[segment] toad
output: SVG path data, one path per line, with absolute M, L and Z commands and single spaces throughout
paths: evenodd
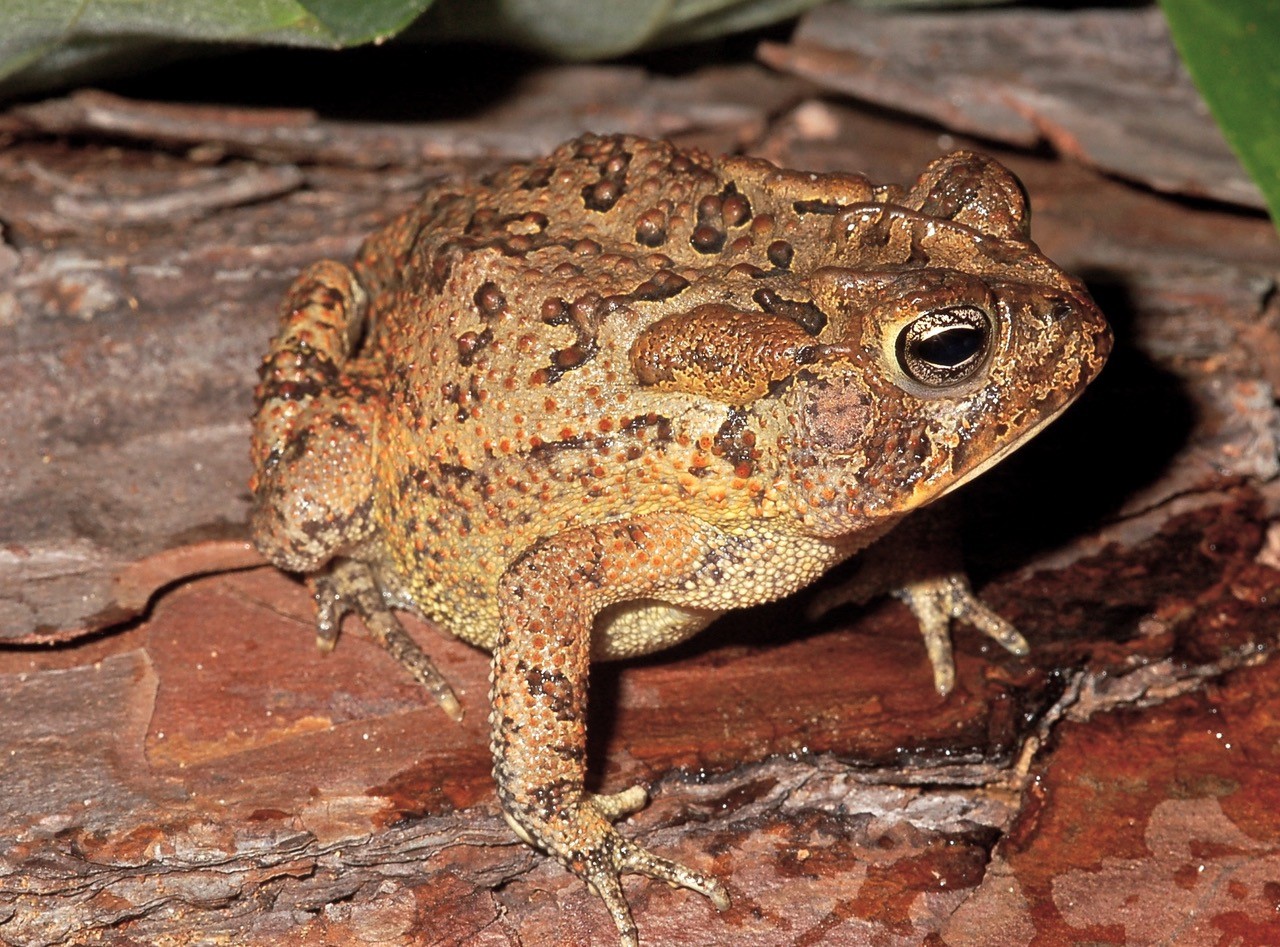
M 584 137 L 472 183 L 437 184 L 410 210 L 366 241 L 353 264 L 316 262 L 292 283 L 256 391 L 252 531 L 257 546 L 278 567 L 307 575 L 317 602 L 318 641 L 331 648 L 344 615 L 353 611 L 455 719 L 461 704 L 394 613 L 409 609 L 492 654 L 491 745 L 498 798 L 513 831 L 581 877 L 602 900 L 626 946 L 639 943 L 619 877 L 631 871 L 699 892 L 723 910 L 729 899 L 718 879 L 645 850 L 613 825 L 648 801 L 643 787 L 603 796 L 584 789 L 587 693 L 591 661 L 641 656 L 682 642 L 726 611 L 786 597 L 891 532 L 904 518 L 987 469 L 1051 422 L 1098 373 L 1110 347 L 1110 330 L 1080 282 L 1047 260 L 1029 239 L 1028 205 L 1019 181 L 992 159 L 961 151 L 933 161 L 910 188 L 875 184 L 855 173 L 810 174 L 625 136 Z M 908 578 L 897 592 L 917 616 L 941 692 L 953 685 L 948 623 L 961 618 L 1018 654 L 1027 644 L 955 574 Z

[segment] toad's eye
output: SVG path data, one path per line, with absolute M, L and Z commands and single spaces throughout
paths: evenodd
M 957 384 L 970 377 L 983 365 L 992 341 L 991 319 L 981 310 L 970 306 L 958 306 L 928 312 L 907 325 L 898 336 L 896 350 L 899 366 L 911 379 L 931 387 L 944 387 Z

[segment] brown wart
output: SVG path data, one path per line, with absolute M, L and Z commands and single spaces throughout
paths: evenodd
M 982 233 L 1003 238 L 1026 239 L 1029 232 L 1029 203 L 1024 189 L 1016 177 L 992 159 L 970 152 L 958 152 L 938 158 L 928 166 L 907 196 L 905 203 L 927 217 L 952 220 Z

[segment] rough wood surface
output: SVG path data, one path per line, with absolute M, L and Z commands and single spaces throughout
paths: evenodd
M 521 154 L 625 112 L 629 130 L 755 153 L 801 168 L 862 168 L 883 179 L 906 179 L 940 148 L 935 133 L 858 109 L 751 64 L 706 64 L 671 78 L 636 67 L 551 68 L 512 75 L 507 93 L 470 116 L 382 123 L 84 94 L 16 107 L 0 117 L 0 391 L 0 635 L 15 643 L 0 651 L 0 939 L 5 944 L 616 944 L 611 923 L 579 882 L 512 839 L 492 800 L 485 734 L 486 657 L 418 622 L 411 626 L 458 689 L 467 719 L 455 726 L 351 622 L 335 654 L 315 653 L 305 590 L 259 562 L 243 541 L 250 387 L 280 293 L 296 269 L 319 256 L 343 257 L 433 178 Z M 1118 329 L 1117 355 L 1085 399 L 1027 449 L 956 496 L 975 573 L 987 598 L 1027 634 L 1035 653 L 1020 662 L 961 629 L 957 692 L 938 699 L 910 616 L 894 602 L 807 623 L 800 601 L 728 616 L 689 646 L 644 662 L 601 668 L 593 680 L 591 758 L 599 787 L 649 783 L 654 799 L 624 830 L 726 880 L 735 906 L 721 917 L 695 896 L 633 878 L 626 883 L 646 944 L 1280 943 L 1278 669 L 1269 659 L 1280 630 L 1280 303 L 1280 241 L 1262 217 L 1164 199 L 1063 159 L 997 150 L 1028 184 L 1037 239 L 1051 256 L 1085 276 Z

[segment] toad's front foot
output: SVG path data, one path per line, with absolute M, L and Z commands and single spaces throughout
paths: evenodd
M 1024 656 L 1030 652 L 1028 643 L 1012 624 L 985 605 L 972 590 L 966 577 L 957 573 L 910 581 L 891 593 L 907 605 L 917 619 L 933 671 L 936 691 L 945 696 L 955 687 L 955 671 L 950 634 L 950 622 L 954 619 L 963 621 L 994 640 L 1014 655 Z
M 360 616 L 373 637 L 433 695 L 447 715 L 460 723 L 464 713 L 451 688 L 429 657 L 410 636 L 388 606 L 383 593 L 368 565 L 353 559 L 340 558 L 332 561 L 325 571 L 313 575 L 310 579 L 317 607 L 317 644 L 322 651 L 329 651 L 335 646 L 343 617 L 352 611 Z
M 636 786 L 612 795 L 586 795 L 575 805 L 562 807 L 550 818 L 544 820 L 514 806 L 505 809 L 506 819 L 518 836 L 527 842 L 547 850 L 579 877 L 601 898 L 619 930 L 621 947 L 639 947 L 637 929 L 621 887 L 621 875 L 627 873 L 640 874 L 697 892 L 707 897 L 719 911 L 727 910 L 730 904 L 726 891 L 717 880 L 678 863 L 653 854 L 643 847 L 619 834 L 611 823 L 643 808 L 648 801 L 643 787 Z

